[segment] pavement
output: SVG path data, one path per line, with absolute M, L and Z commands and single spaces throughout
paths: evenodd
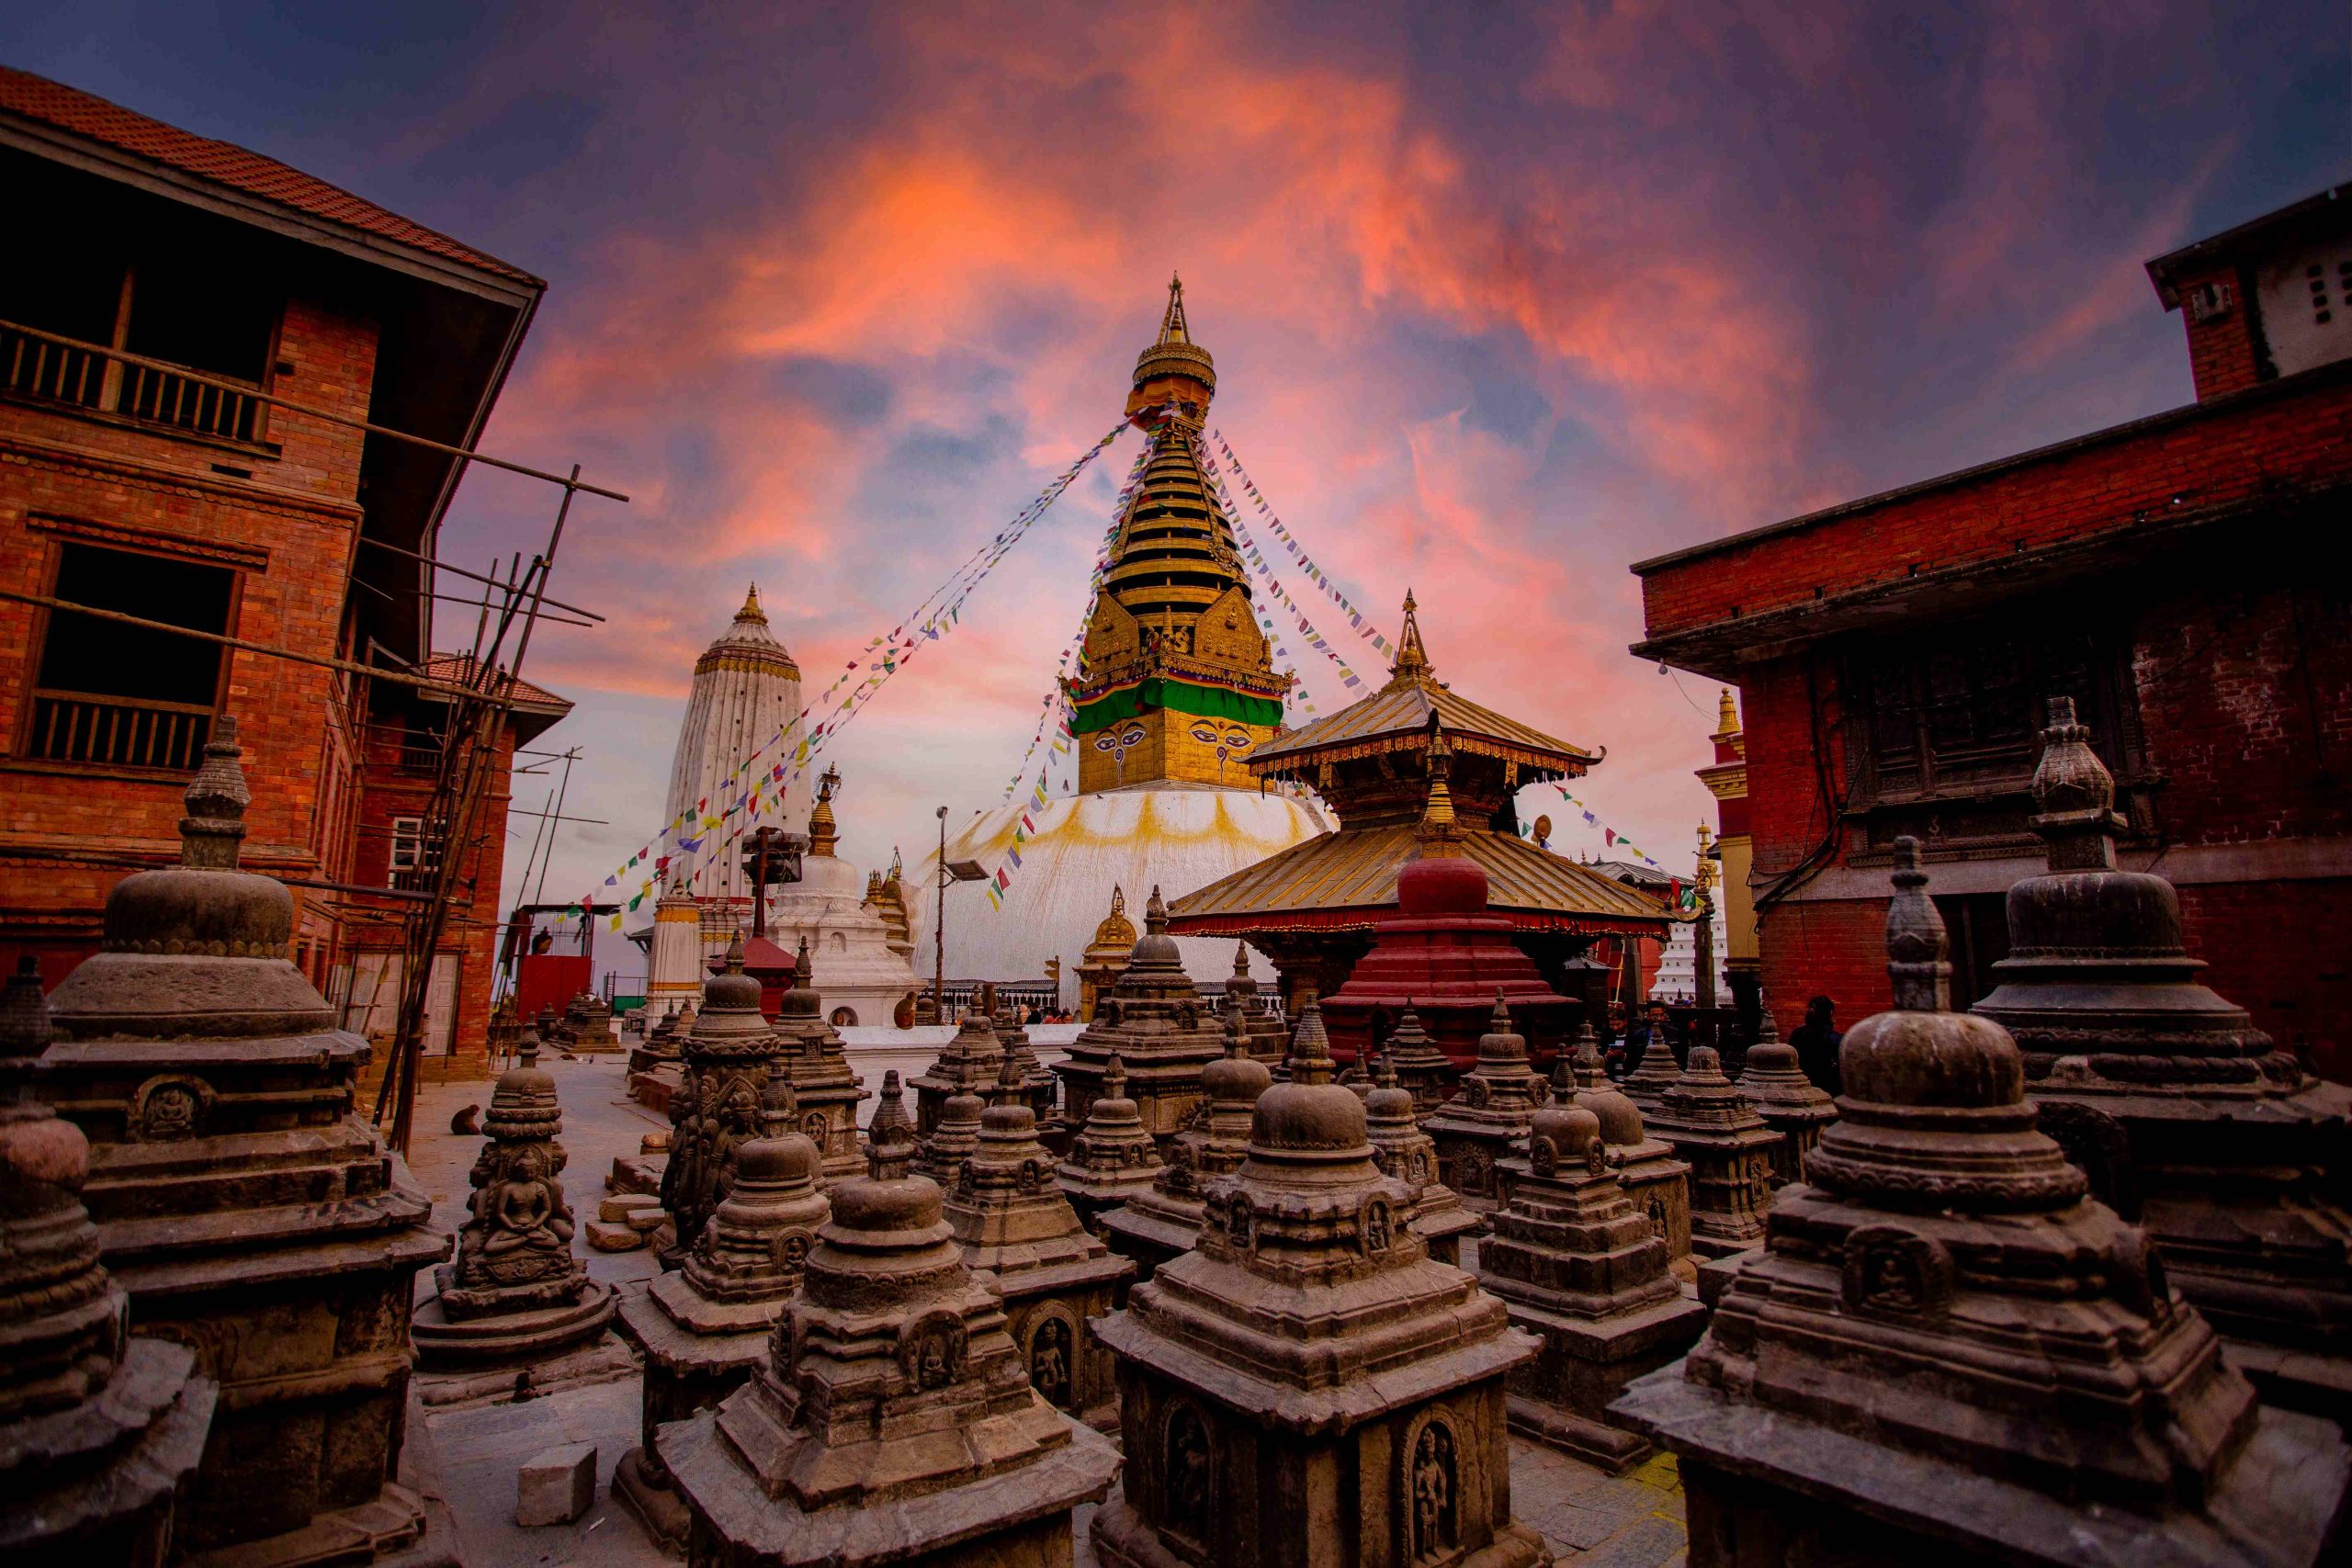
M 612 1473 L 624 1451 L 637 1443 L 641 1383 L 633 1378 L 562 1389 L 530 1399 L 426 1410 L 413 1399 L 409 1439 L 416 1466 L 432 1474 L 457 1523 L 464 1560 L 479 1568 L 549 1564 L 551 1568 L 651 1568 L 671 1562 L 609 1493 Z M 1557 1562 L 1579 1568 L 1683 1568 L 1683 1498 L 1672 1457 L 1663 1454 L 1620 1478 L 1515 1437 L 1510 1441 L 1513 1512 L 1548 1539 Z M 641 1137 L 668 1124 L 627 1097 L 625 1055 L 571 1060 L 543 1057 L 563 1103 L 566 1192 L 577 1223 L 593 1213 L 615 1156 L 638 1152 Z M 468 1177 L 482 1140 L 448 1132 L 449 1118 L 471 1103 L 487 1112 L 492 1085 L 486 1081 L 422 1085 L 409 1166 L 433 1201 L 435 1227 L 452 1233 L 467 1219 Z M 575 1441 L 595 1444 L 598 1484 L 594 1505 L 574 1523 L 527 1529 L 514 1524 L 516 1471 L 545 1450 Z M 575 1232 L 574 1247 L 594 1277 L 625 1292 L 640 1291 L 658 1269 L 650 1249 L 607 1255 L 586 1247 L 584 1224 Z M 1092 1507 L 1076 1511 L 1076 1568 L 1095 1568 L 1087 1530 Z M 430 1273 L 420 1277 L 420 1296 L 431 1293 Z

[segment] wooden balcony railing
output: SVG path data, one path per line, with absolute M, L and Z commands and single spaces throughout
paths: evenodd
M 188 773 L 198 767 L 215 713 L 209 705 L 177 704 L 35 689 L 26 754 L 33 760 Z
M 227 379 L 208 374 L 203 381 L 145 365 L 123 362 L 110 377 L 107 356 L 95 351 L 69 346 L 0 328 L 0 391 L 62 403 L 228 441 L 254 445 L 264 437 L 264 404 L 257 383 L 247 392 L 209 383 Z

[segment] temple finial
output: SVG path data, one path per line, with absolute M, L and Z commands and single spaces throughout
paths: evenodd
M 1388 689 L 1394 690 L 1430 680 L 1432 671 L 1417 621 L 1417 602 L 1409 587 L 1403 604 L 1403 622 Z
M 734 618 L 738 621 L 753 621 L 763 625 L 767 624 L 767 618 L 758 598 L 755 581 L 747 588 L 747 596 L 743 605 L 737 613 Z
M 225 713 L 215 719 L 203 751 L 204 761 L 184 793 L 185 815 L 180 823 L 183 866 L 221 869 L 237 867 L 241 842 L 246 832 L 243 818 L 251 797 L 242 769 L 236 715 Z
M 1719 724 L 1713 739 L 1727 739 L 1740 731 L 1740 719 L 1733 693 L 1730 687 L 1724 686 L 1719 689 Z
M 1920 867 L 1918 840 L 1905 834 L 1894 840 L 1894 867 L 1891 878 L 1895 891 L 1889 907 L 1885 928 L 1889 974 L 1897 1011 L 1950 1012 L 1951 976 L 1948 931 L 1940 913 L 1924 890 L 1928 879 Z
M 2044 840 L 2046 862 L 2050 871 L 2105 871 L 2116 867 L 2113 836 L 2126 828 L 2125 819 L 2113 810 L 2115 781 L 2089 744 L 2090 729 L 2077 721 L 2075 699 L 2064 694 L 2048 698 L 2048 726 L 2041 733 L 2042 749 L 2030 786 L 2037 811 L 2029 823 Z
M 1188 324 L 1183 305 L 1181 276 L 1171 272 L 1169 301 L 1159 340 L 1160 344 L 1190 343 Z
M 725 972 L 730 975 L 739 975 L 744 972 L 746 957 L 746 947 L 744 934 L 739 928 L 734 933 L 725 953 Z

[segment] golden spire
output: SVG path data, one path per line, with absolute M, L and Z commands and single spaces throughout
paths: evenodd
M 1432 680 L 1432 672 L 1417 622 L 1417 604 L 1409 588 L 1403 604 L 1403 623 L 1396 657 L 1391 668 L 1391 679 L 1387 690 L 1396 690 Z
M 1181 277 L 1171 272 L 1169 301 L 1159 340 L 1159 344 L 1191 344 L 1182 299 Z
M 1738 712 L 1732 691 L 1727 685 L 1719 689 L 1719 719 L 1718 729 L 1712 738 L 1719 741 L 1728 739 L 1737 735 L 1741 728 Z
M 835 818 L 830 803 L 840 784 L 840 776 L 836 767 L 830 765 L 820 780 L 819 790 L 809 820 L 809 855 L 834 856 L 837 839 Z
M 734 617 L 737 621 L 754 621 L 763 626 L 767 624 L 767 618 L 758 599 L 755 581 L 748 587 L 746 602 Z
M 1429 777 L 1429 789 L 1423 814 L 1414 830 L 1420 858 L 1453 858 L 1462 855 L 1460 827 L 1451 801 L 1450 787 L 1451 749 L 1435 714 L 1430 715 L 1430 739 L 1426 754 Z

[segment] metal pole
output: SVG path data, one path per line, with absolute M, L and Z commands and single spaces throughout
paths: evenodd
M 942 804 L 936 810 L 939 826 L 939 844 L 936 876 L 934 950 L 934 1023 L 944 1023 L 945 1020 L 944 996 L 944 894 L 952 880 L 944 860 L 945 821 L 947 807 Z

